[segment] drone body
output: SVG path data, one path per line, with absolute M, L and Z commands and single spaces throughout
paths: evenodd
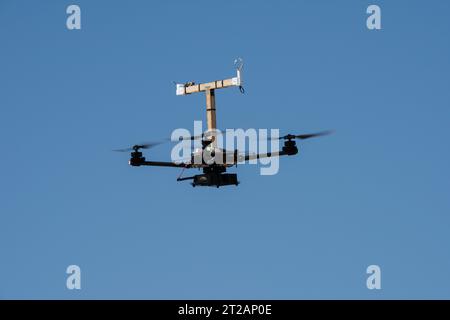
M 284 144 L 281 151 L 256 154 L 240 154 L 238 150 L 230 151 L 221 149 L 217 147 L 216 109 L 215 94 L 215 90 L 230 87 L 237 86 L 243 94 L 244 90 L 242 84 L 242 68 L 243 64 L 241 59 L 237 59 L 235 62 L 237 73 L 236 77 L 228 79 L 198 84 L 192 82 L 180 84 L 176 84 L 176 95 L 185 95 L 200 92 L 205 92 L 206 98 L 206 114 L 208 130 L 200 136 L 188 137 L 179 138 L 182 140 L 201 140 L 202 145 L 201 149 L 191 153 L 190 161 L 182 162 L 147 161 L 140 149 L 148 149 L 160 143 L 152 143 L 137 145 L 127 149 L 115 150 L 120 152 L 132 151 L 129 163 L 133 167 L 144 166 L 175 167 L 176 168 L 189 169 L 193 168 L 202 169 L 204 173 L 188 177 L 178 178 L 177 181 L 192 180 L 192 186 L 211 186 L 216 187 L 239 184 L 237 174 L 233 173 L 226 173 L 227 167 L 235 166 L 239 163 L 259 159 L 271 157 L 278 157 L 286 155 L 291 156 L 297 154 L 298 150 L 295 139 L 307 139 L 327 134 L 330 132 L 322 132 L 310 134 L 296 135 L 289 134 L 281 137 L 269 138 L 270 139 L 284 140 Z M 208 160 L 205 160 L 205 153 L 209 154 Z

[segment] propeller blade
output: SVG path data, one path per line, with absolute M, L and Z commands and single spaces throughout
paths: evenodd
M 303 140 L 326 135 L 333 133 L 333 131 L 329 130 L 327 131 L 323 131 L 315 133 L 308 134 L 304 134 L 296 135 L 290 134 L 276 138 L 269 138 L 269 140 L 283 140 L 281 139 L 287 140 L 298 139 Z
M 127 152 L 133 150 L 132 148 L 126 148 L 124 149 L 114 149 L 111 151 L 118 152 Z
M 134 146 L 122 149 L 116 149 L 112 151 L 119 152 L 124 152 L 137 151 L 140 149 L 149 149 L 154 147 L 163 143 L 163 141 L 158 141 L 160 142 L 149 142 L 141 144 L 135 145 Z
M 334 132 L 330 130 L 326 130 L 328 131 L 324 131 L 315 133 L 308 134 L 296 135 L 295 136 L 296 139 L 300 139 L 302 140 L 311 138 L 316 137 L 328 135 L 333 133 Z

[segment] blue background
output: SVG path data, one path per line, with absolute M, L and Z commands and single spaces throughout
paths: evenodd
M 312 298 L 450 298 L 449 136 L 450 78 L 449 1 L 215 1 L 12 1 L 0 0 L 0 298 L 147 298 L 151 299 L 220 298 L 289 299 Z M 187 183 L 177 183 L 178 168 L 133 168 L 127 165 L 128 155 L 110 152 L 115 148 L 169 136 L 174 128 L 193 129 L 193 120 L 204 120 L 204 95 L 177 97 L 172 81 L 207 81 L 234 76 L 233 59 L 241 55 L 245 60 L 245 96 L 235 88 L 217 92 L 218 126 L 222 128 L 280 128 L 281 133 L 298 133 L 335 128 L 334 136 L 303 142 L 298 157 L 281 158 L 279 174 L 260 177 L 257 165 L 238 166 L 240 187 L 193 188 Z M 366 26 L 366 8 L 374 2 L 382 8 L 382 31 L 369 31 Z M 66 30 L 66 7 L 75 2 L 82 9 L 82 30 Z M 66 267 L 72 263 L 82 267 L 82 290 L 66 290 Z M 382 290 L 368 290 L 366 268 L 373 263 L 382 268 Z M 170 160 L 171 144 L 150 150 L 146 155 L 149 159 Z

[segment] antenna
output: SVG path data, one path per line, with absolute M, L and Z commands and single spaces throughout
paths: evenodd
M 244 93 L 242 77 L 243 59 L 239 57 L 234 60 L 234 65 L 236 69 L 236 77 L 226 79 L 222 80 L 217 80 L 212 82 L 195 84 L 195 82 L 181 83 L 176 83 L 176 95 L 186 95 L 199 92 L 205 92 L 206 98 L 206 105 L 207 121 L 208 131 L 212 131 L 216 130 L 216 111 L 215 94 L 215 90 L 235 86 L 239 87 L 240 91 Z M 215 146 L 215 140 L 211 143 Z
M 242 72 L 242 71 L 244 64 L 243 58 L 239 57 L 238 58 L 234 60 L 234 66 L 236 67 L 237 73 L 237 81 L 239 84 L 239 89 L 242 94 L 246 93 L 243 87 Z
M 241 71 L 243 67 L 244 63 L 243 59 L 240 57 L 239 57 L 234 60 L 234 65 L 238 71 Z

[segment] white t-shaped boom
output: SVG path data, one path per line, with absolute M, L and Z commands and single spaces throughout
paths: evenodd
M 208 131 L 212 131 L 216 129 L 216 111 L 215 94 L 215 90 L 224 88 L 236 86 L 240 87 L 242 92 L 242 87 L 243 83 L 242 78 L 242 71 L 243 63 L 242 59 L 239 58 L 235 60 L 235 64 L 237 71 L 237 76 L 232 78 L 205 83 L 196 84 L 192 82 L 181 84 L 176 83 L 176 95 L 185 95 L 200 92 L 205 92 L 206 98 L 206 107 L 207 123 Z

